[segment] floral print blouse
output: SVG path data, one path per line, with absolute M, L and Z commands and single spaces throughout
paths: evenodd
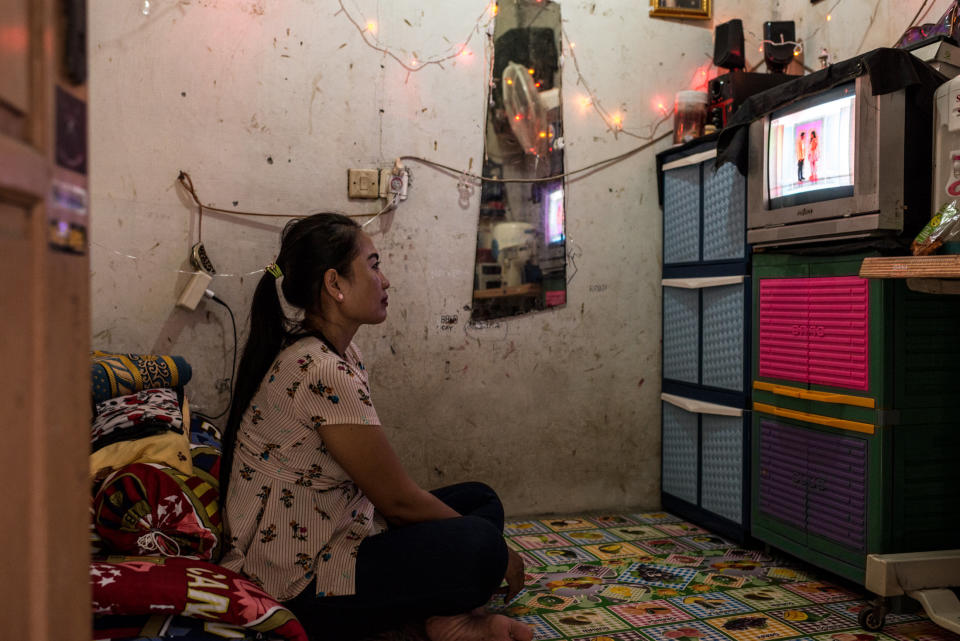
M 239 426 L 225 512 L 229 534 L 228 551 L 221 562 L 226 568 L 242 572 L 281 602 L 296 597 L 315 577 L 318 597 L 355 594 L 355 572 L 357 548 L 364 538 L 385 530 L 385 522 L 368 499 L 326 450 L 317 428 L 323 425 L 354 424 L 380 425 L 379 420 L 371 401 L 368 380 L 358 348 L 351 342 L 342 359 L 321 340 L 311 336 L 296 341 L 280 353 L 253 398 Z

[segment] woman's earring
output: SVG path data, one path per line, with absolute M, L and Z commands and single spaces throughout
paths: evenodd
M 345 298 L 344 297 L 342 293 L 338 293 L 337 298 L 340 302 L 341 301 Z

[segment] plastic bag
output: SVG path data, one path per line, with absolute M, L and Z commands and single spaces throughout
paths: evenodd
M 933 254 L 946 242 L 960 239 L 960 203 L 955 200 L 944 204 L 924 227 L 911 244 L 911 253 L 916 256 L 923 256 Z

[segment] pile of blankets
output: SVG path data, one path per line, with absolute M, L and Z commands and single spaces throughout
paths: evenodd
M 191 416 L 184 388 L 191 376 L 191 367 L 181 356 L 92 353 L 91 368 L 94 413 L 91 422 L 91 542 L 93 547 L 90 568 L 95 640 L 151 640 L 212 641 L 226 638 L 244 641 L 308 641 L 303 628 L 292 613 L 246 577 L 217 565 L 223 549 L 223 530 L 219 504 L 220 430 L 203 416 Z

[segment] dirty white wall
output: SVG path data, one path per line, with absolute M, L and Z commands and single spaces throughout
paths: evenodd
M 275 256 L 280 219 L 237 217 L 207 213 L 202 220 L 175 182 L 179 170 L 189 172 L 204 204 L 235 210 L 298 214 L 324 209 L 358 214 L 376 209 L 378 201 L 347 201 L 346 169 L 389 165 L 400 155 L 420 156 L 463 170 L 481 167 L 487 66 L 483 29 L 486 0 L 431 2 L 360 0 L 330 0 L 153 0 L 146 16 L 140 0 L 100 0 L 89 3 L 93 344 L 100 349 L 185 355 L 195 369 L 187 394 L 207 414 L 226 406 L 233 340 L 226 310 L 208 300 L 191 313 L 173 306 L 188 277 L 190 248 L 200 235 L 219 273 L 210 287 L 235 310 L 243 339 L 250 296 L 261 268 Z M 567 182 L 568 279 L 567 307 L 479 327 L 468 327 L 479 189 L 463 203 L 455 176 L 409 160 L 414 182 L 397 212 L 370 225 L 392 284 L 390 316 L 383 325 L 362 329 L 357 338 L 371 371 L 374 399 L 390 438 L 414 477 L 427 487 L 470 479 L 484 479 L 500 491 L 510 514 L 659 505 L 660 224 L 653 156 L 670 143 L 663 140 L 611 167 Z M 636 0 L 563 1 L 562 15 L 583 79 L 608 112 L 622 114 L 624 131 L 616 135 L 582 100 L 587 94 L 569 54 L 562 74 L 568 171 L 615 156 L 646 143 L 659 116 L 656 104 L 694 85 L 712 50 L 712 22 L 651 19 Z M 748 62 L 755 63 L 763 19 L 796 19 L 800 36 L 818 29 L 815 43 L 847 56 L 856 53 L 848 33 L 864 31 L 875 6 L 872 0 L 843 1 L 831 22 L 822 21 L 829 2 L 811 5 L 805 0 L 715 0 L 715 22 L 745 18 Z M 916 10 L 884 0 L 860 51 L 893 41 Z M 393 58 L 365 44 L 347 14 L 359 23 L 376 22 L 378 43 L 405 61 L 445 57 L 467 38 L 470 55 L 408 74 Z
M 935 0 L 926 3 L 920 0 L 819 0 L 814 5 L 808 0 L 776 0 L 777 20 L 795 20 L 798 37 L 804 40 L 806 64 L 813 69 L 819 68 L 818 55 L 826 48 L 831 62 L 839 61 L 876 48 L 893 46 L 916 16 L 918 24 L 937 21 L 950 6 L 952 0 Z M 923 10 L 918 17 L 918 12 L 924 4 Z M 755 32 L 762 35 L 762 29 Z

